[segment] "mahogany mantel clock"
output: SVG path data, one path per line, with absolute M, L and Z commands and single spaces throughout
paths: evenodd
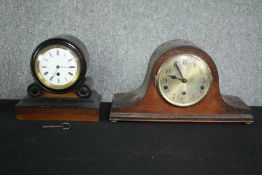
M 171 122 L 235 122 L 252 123 L 253 119 L 250 108 L 238 97 L 225 95 L 221 95 L 219 88 L 218 72 L 215 64 L 210 56 L 205 52 L 190 42 L 182 40 L 172 40 L 160 45 L 154 52 L 151 57 L 144 82 L 138 89 L 128 93 L 115 94 L 113 98 L 112 109 L 110 116 L 110 121 L 148 121 Z
M 38 45 L 32 54 L 30 67 L 35 83 L 28 86 L 28 94 L 16 107 L 16 119 L 49 120 L 64 120 L 87 121 L 99 121 L 99 108 L 101 97 L 96 91 L 91 89 L 93 84 L 91 78 L 85 76 L 89 60 L 89 56 L 88 51 L 84 44 L 76 37 L 69 35 L 62 35 L 47 40 Z

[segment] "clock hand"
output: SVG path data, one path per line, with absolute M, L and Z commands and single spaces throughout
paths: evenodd
M 51 82 L 54 77 L 59 68 L 59 66 L 56 66 L 56 69 L 50 78 L 50 80 Z
M 167 75 L 173 79 L 177 79 L 182 81 L 184 83 L 188 80 L 181 78 L 179 78 L 175 75 Z
M 188 81 L 184 78 L 180 69 L 176 62 L 175 62 L 174 66 L 177 68 L 182 78 L 183 79 L 180 81 L 185 82 Z
M 75 68 L 75 66 L 60 66 L 60 68 Z

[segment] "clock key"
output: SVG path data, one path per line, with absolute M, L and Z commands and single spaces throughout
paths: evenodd
M 67 122 L 64 122 L 58 125 L 42 125 L 42 129 L 49 129 L 56 128 L 60 128 L 64 130 L 68 130 L 71 129 L 71 124 Z

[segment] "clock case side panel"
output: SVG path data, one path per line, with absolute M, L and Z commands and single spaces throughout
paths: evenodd
M 154 52 L 151 57 L 145 79 L 142 85 L 134 91 L 127 93 L 118 94 L 114 95 L 112 103 L 112 108 L 110 116 L 111 121 L 154 121 L 167 122 L 165 121 L 174 122 L 237 122 L 252 123 L 253 119 L 250 108 L 240 99 L 238 97 L 221 95 L 219 88 L 219 81 L 217 69 L 215 64 L 209 55 L 205 52 L 191 43 L 183 40 L 172 40 L 160 45 Z M 174 106 L 166 102 L 159 94 L 156 86 L 155 85 L 155 77 L 159 68 L 164 61 L 172 56 L 179 54 L 185 54 L 183 53 L 194 54 L 201 58 L 209 65 L 212 76 L 212 83 L 207 96 L 198 103 L 189 107 L 180 107 Z
M 30 63 L 31 73 L 32 74 L 35 81 L 40 87 L 49 92 L 59 94 L 65 93 L 74 90 L 82 85 L 85 81 L 86 71 L 89 65 L 90 58 L 89 55 L 88 50 L 83 42 L 77 38 L 71 35 L 60 35 L 46 40 L 40 43 L 36 48 L 33 53 L 31 57 Z M 36 59 L 36 57 L 41 49 L 49 45 L 57 44 L 57 43 L 61 44 L 71 49 L 75 52 L 76 52 L 80 59 L 81 63 L 81 70 L 79 78 L 79 80 L 74 84 L 70 87 L 62 90 L 54 90 L 47 87 L 39 81 L 36 77 L 34 66 Z

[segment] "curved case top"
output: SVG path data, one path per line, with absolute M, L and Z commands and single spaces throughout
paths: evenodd
M 174 40 L 168 41 L 162 44 L 158 47 L 155 50 L 151 56 L 148 66 L 145 78 L 142 85 L 138 88 L 135 90 L 128 93 L 123 93 L 115 94 L 112 101 L 112 107 L 115 108 L 120 108 L 130 106 L 136 103 L 142 99 L 145 95 L 148 88 L 149 83 L 153 68 L 155 64 L 155 63 L 158 59 L 160 57 L 164 54 L 170 50 L 183 46 L 186 46 L 197 47 L 191 42 L 179 39 Z

